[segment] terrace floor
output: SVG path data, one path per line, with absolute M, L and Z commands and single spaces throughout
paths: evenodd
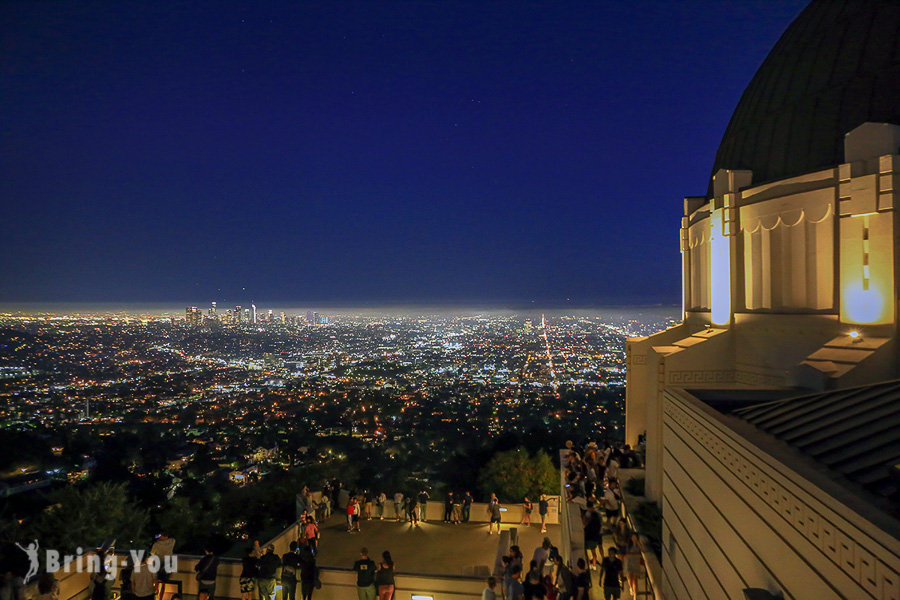
M 358 558 L 360 548 L 367 547 L 372 560 L 378 562 L 384 549 L 390 551 L 398 571 L 425 573 L 463 575 L 465 567 L 482 565 L 493 571 L 500 535 L 488 535 L 488 523 L 471 523 L 456 525 L 441 522 L 439 511 L 434 507 L 439 519 L 413 526 L 408 523 L 388 520 L 363 520 L 360 524 L 361 532 L 351 534 L 346 531 L 346 519 L 344 515 L 333 515 L 324 523 L 320 524 L 321 535 L 318 562 L 319 566 L 351 567 Z M 520 547 L 528 562 L 546 535 L 556 547 L 560 544 L 560 525 L 547 525 L 547 534 L 540 534 L 540 523 L 530 527 L 507 523 L 502 525 L 503 530 L 517 527 Z

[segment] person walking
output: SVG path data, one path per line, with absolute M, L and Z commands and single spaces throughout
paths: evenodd
M 298 554 L 300 586 L 301 590 L 301 600 L 311 600 L 313 592 L 316 586 L 317 578 L 317 570 L 315 557 L 308 544 L 301 541 Z
M 215 596 L 217 572 L 219 564 L 219 557 L 215 555 L 211 549 L 207 547 L 204 551 L 204 555 L 194 568 L 198 585 L 198 591 L 206 590 L 209 594 L 209 600 L 214 600 Z
M 382 555 L 382 562 L 379 564 L 375 579 L 379 600 L 391 600 L 395 587 L 394 563 L 389 551 L 384 551 Z
M 546 533 L 546 522 L 549 511 L 549 503 L 546 494 L 541 494 L 539 502 L 539 513 L 541 521 L 541 533 Z
M 638 581 L 642 573 L 641 564 L 643 547 L 637 535 L 632 533 L 631 539 L 626 552 L 624 563 L 624 572 L 627 579 L 632 596 L 636 598 Z
M 622 590 L 622 583 L 624 579 L 623 572 L 624 567 L 622 561 L 617 556 L 617 551 L 615 547 L 608 548 L 608 556 L 603 558 L 600 568 L 600 576 L 603 587 L 604 600 L 619 600 Z
M 282 556 L 282 567 L 281 576 L 282 596 L 283 600 L 295 600 L 296 596 L 297 578 L 300 564 L 299 555 L 299 543 L 296 541 L 291 541 L 289 551 Z
M 602 546 L 602 519 L 594 508 L 593 501 L 588 500 L 586 504 L 587 510 L 582 514 L 583 532 L 586 554 L 590 554 L 591 558 L 590 565 L 590 569 L 596 569 L 598 562 L 597 548 Z
M 589 600 L 590 596 L 590 589 L 592 585 L 591 577 L 589 571 L 586 570 L 586 564 L 584 558 L 578 558 L 574 572 L 575 593 L 574 600 Z
M 360 551 L 360 558 L 353 564 L 353 569 L 357 574 L 357 588 L 358 600 L 376 600 L 376 594 L 375 582 L 376 564 L 368 557 L 368 549 L 364 547 Z

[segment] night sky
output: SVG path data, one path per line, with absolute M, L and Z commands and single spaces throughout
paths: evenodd
M 704 194 L 716 148 L 745 85 L 806 0 L 610 2 L 341 2 L 11 1 L 0 6 L 0 302 L 95 302 L 268 303 L 539 304 L 549 306 L 680 303 L 678 235 L 683 196 Z

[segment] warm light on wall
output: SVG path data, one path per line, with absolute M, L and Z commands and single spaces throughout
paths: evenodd
M 710 216 L 710 306 L 712 322 L 717 325 L 725 325 L 729 323 L 731 318 L 731 272 L 729 238 L 725 235 L 724 222 L 724 209 L 715 209 Z
M 883 239 L 885 235 L 884 227 L 885 215 L 867 215 L 860 218 L 844 219 L 842 223 L 841 300 L 840 314 L 842 322 L 858 324 L 879 324 L 892 322 L 894 307 L 890 294 L 894 284 L 891 279 L 892 257 L 886 256 L 882 246 L 877 243 L 879 234 Z
M 854 289 L 843 290 L 842 313 L 846 316 L 843 320 L 854 323 L 867 324 L 886 322 L 890 319 L 885 313 L 885 301 L 883 295 L 877 286 L 870 282 L 867 290 L 860 285 Z

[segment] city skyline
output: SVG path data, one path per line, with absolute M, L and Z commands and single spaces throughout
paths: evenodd
M 310 297 L 329 304 L 438 303 L 588 305 L 677 303 L 678 241 L 671 228 L 680 218 L 682 193 L 705 190 L 716 146 L 741 91 L 771 46 L 805 2 L 722 3 L 575 3 L 548 9 L 539 3 L 367 3 L 102 5 L 23 3 L 5 5 L 0 74 L 0 188 L 8 206 L 0 232 L 0 301 L 115 302 L 250 297 L 282 304 Z

